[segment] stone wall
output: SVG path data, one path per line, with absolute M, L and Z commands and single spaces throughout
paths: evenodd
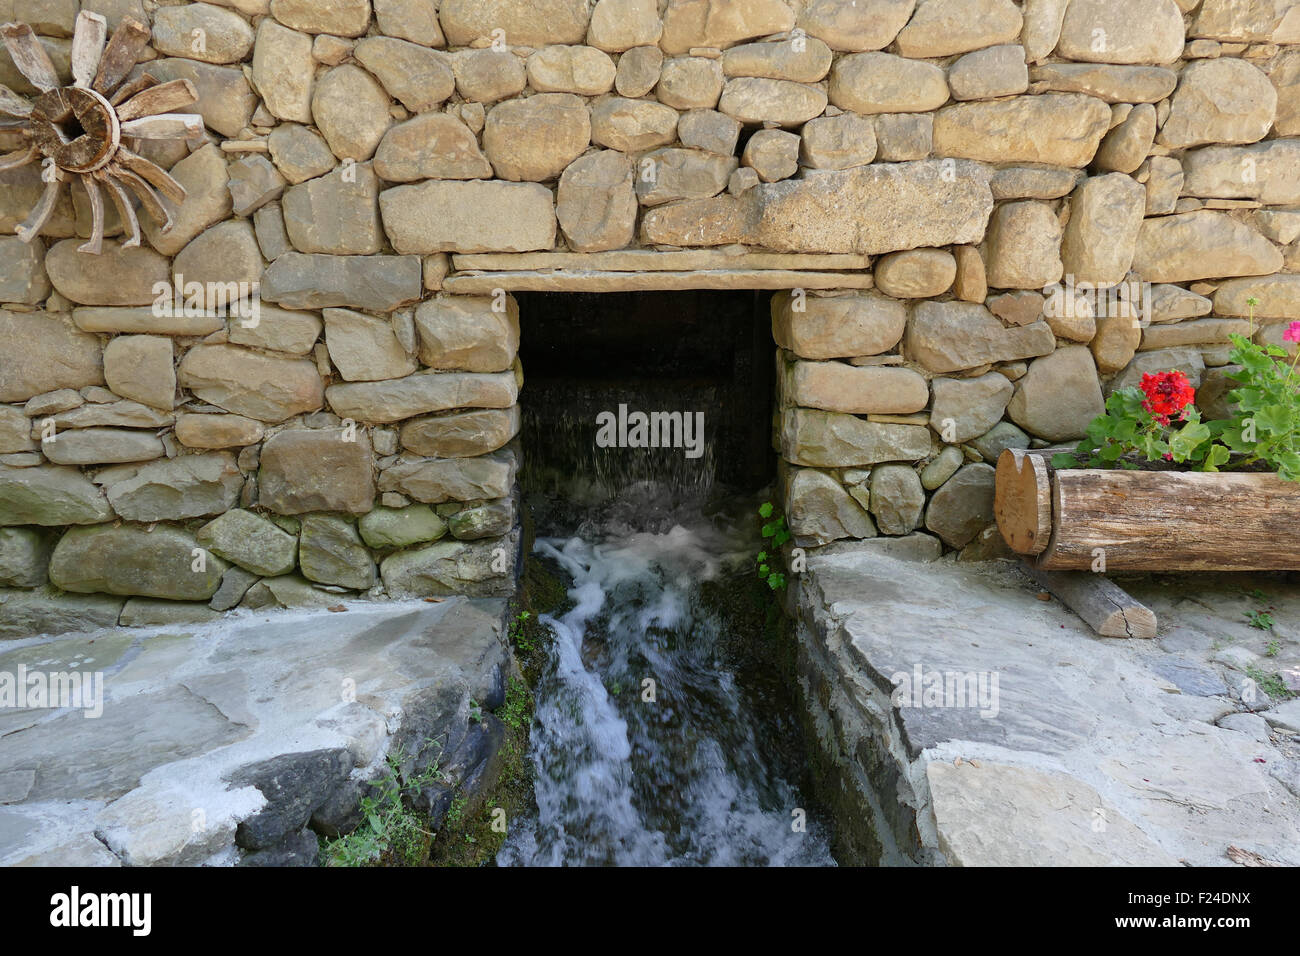
M 36 164 L 0 174 L 0 592 L 10 630 L 37 628 L 48 584 L 87 598 L 63 599 L 70 621 L 148 623 L 176 612 L 156 600 L 209 601 L 214 609 L 336 600 L 338 591 L 414 596 L 508 591 L 519 542 L 515 487 L 520 318 L 512 290 L 771 288 L 780 386 L 778 435 L 789 520 L 800 545 L 926 529 L 949 547 L 990 551 L 992 462 L 1002 447 L 1075 439 L 1111 389 L 1151 369 L 1178 367 L 1222 392 L 1228 333 L 1246 329 L 1251 297 L 1260 335 L 1272 342 L 1299 312 L 1300 4 L 1297 0 L 428 0 L 246 0 L 167 4 L 138 0 L 0 0 L 0 16 L 31 23 L 65 83 L 78 10 L 151 23 L 153 40 L 133 74 L 192 81 L 206 132 L 188 141 L 135 143 L 188 190 L 168 232 L 143 210 L 144 244 L 128 249 L 112 207 L 102 256 L 77 251 L 92 221 L 86 192 L 66 188 L 40 237 L 28 245 L 14 234 L 45 191 Z M 260 318 L 159 313 L 157 284 L 259 283 Z M 1147 314 L 1051 288 L 1068 277 L 1080 288 L 1150 282 Z M 36 92 L 0 52 L 0 82 L 26 97 Z M 0 130 L 3 151 L 22 146 L 20 133 Z

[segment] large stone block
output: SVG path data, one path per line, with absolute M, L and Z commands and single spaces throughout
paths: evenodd
M 595 104 L 591 111 L 591 138 L 595 144 L 628 153 L 643 151 L 670 144 L 676 139 L 679 116 L 676 110 L 657 102 L 621 97 L 608 97 Z
M 0 302 L 35 305 L 45 300 L 52 288 L 44 264 L 46 252 L 45 244 L 38 238 L 27 244 L 15 236 L 0 236 Z
M 413 419 L 403 424 L 399 436 L 402 447 L 420 456 L 439 458 L 464 458 L 487 454 L 504 446 L 519 433 L 522 418 L 519 405 L 505 409 L 479 409 Z
M 46 584 L 48 564 L 57 538 L 56 533 L 34 528 L 0 527 L 0 587 L 36 588 Z
M 384 226 L 396 252 L 423 255 L 439 252 L 518 252 L 548 250 L 554 246 L 557 223 L 551 190 L 537 183 L 431 181 L 384 190 L 379 197 Z
M 1085 346 L 1069 346 L 1031 362 L 1027 374 L 1017 383 L 1016 392 L 1007 409 L 1008 416 L 1032 435 L 1055 442 L 1083 437 L 1090 422 L 1105 411 L 1093 356 Z
M 49 568 L 51 582 L 64 591 L 150 597 L 177 600 L 206 601 L 217 591 L 227 564 L 219 558 L 203 551 L 191 534 L 179 528 L 166 526 L 152 528 L 129 524 L 118 526 L 105 525 L 70 529 L 56 546 Z
M 789 5 L 779 0 L 669 0 L 663 15 L 663 31 L 659 45 L 670 55 L 686 53 L 692 48 L 724 48 L 744 40 L 788 31 L 795 26 L 795 16 Z
M 66 298 L 78 304 L 112 306 L 147 306 L 155 301 L 154 285 L 170 281 L 170 269 L 166 258 L 148 247 L 126 248 L 116 241 L 106 241 L 99 256 L 78 251 L 81 242 L 76 239 L 67 239 L 52 245 L 45 258 L 45 269 L 55 289 Z M 171 251 L 178 252 L 182 246 L 175 246 Z
M 424 371 L 401 379 L 370 383 L 347 383 L 329 386 L 326 395 L 332 409 L 341 417 L 372 423 L 388 423 L 429 413 L 460 408 L 510 408 L 518 397 L 518 384 L 513 371 L 489 374 Z
M 540 182 L 553 180 L 590 145 L 592 129 L 588 107 L 580 97 L 570 93 L 539 93 L 521 100 L 511 100 L 495 105 L 487 115 L 483 138 L 484 150 L 498 177 L 503 180 Z
M 978 163 L 925 161 L 865 166 L 841 171 L 827 171 L 808 178 L 760 185 L 744 194 L 757 207 L 757 222 L 748 241 L 776 251 L 875 254 L 898 250 L 977 242 L 982 239 L 993 205 L 989 182 L 992 170 Z M 870 215 L 860 215 L 859 210 L 872 210 Z
M 303 518 L 299 546 L 299 561 L 304 577 L 319 584 L 363 590 L 373 587 L 377 580 L 374 562 L 354 523 L 338 516 L 314 514 Z
M 375 154 L 374 169 L 379 176 L 390 182 L 412 182 L 424 179 L 470 180 L 492 178 L 492 167 L 480 149 L 477 138 L 461 119 L 445 113 L 426 113 L 391 127 L 385 135 Z
M 322 75 L 316 83 L 312 98 L 312 114 L 316 125 L 336 157 L 361 162 L 371 158 L 392 121 L 389 110 L 389 96 L 379 82 L 357 66 L 345 63 Z
M 944 69 L 929 63 L 879 52 L 847 55 L 838 61 L 831 73 L 829 87 L 829 101 L 839 108 L 865 115 L 883 113 L 926 112 L 942 106 L 950 97 Z
M 940 109 L 934 118 L 933 147 L 936 155 L 1001 163 L 1031 162 L 1078 167 L 1086 166 L 1093 158 L 1103 135 L 1109 130 L 1111 113 L 1105 103 L 1096 98 L 1077 94 L 1047 94 L 1035 96 L 1021 96 L 998 101 L 961 103 Z
M 1174 0 L 1126 0 L 1121 4 L 1108 0 L 1070 0 L 1064 15 L 1057 54 L 1066 59 L 1121 64 L 1162 64 L 1175 62 L 1183 51 L 1184 35 L 1182 12 Z
M 218 453 L 184 455 L 143 465 L 124 477 L 102 480 L 109 501 L 117 515 L 125 520 L 146 523 L 161 521 L 177 521 L 219 514 L 235 506 L 244 483 L 232 454 Z
M 66 314 L 0 311 L 0 402 L 24 402 L 37 395 L 65 388 L 75 389 L 104 384 L 102 348 L 98 336 L 80 330 Z
M 418 366 L 414 356 L 408 353 L 399 341 L 391 320 L 343 309 L 327 309 L 323 312 L 326 342 L 331 361 L 346 381 L 373 381 L 400 378 L 414 372 Z
M 916 0 L 808 0 L 798 13 L 797 26 L 809 35 L 824 41 L 833 51 L 858 52 L 884 49 L 892 42 L 911 16 L 916 6 Z
M 1061 245 L 1061 257 L 1066 273 L 1074 276 L 1075 283 L 1091 283 L 1099 287 L 1110 287 L 1124 280 L 1132 264 L 1135 247 L 1145 212 L 1146 192 L 1141 184 L 1121 172 L 1086 179 L 1076 190 L 1070 199 L 1070 217 L 1065 229 Z
M 869 465 L 889 461 L 919 460 L 928 455 L 930 448 L 930 431 L 925 426 L 869 422 L 852 415 L 813 409 L 789 408 L 781 415 L 780 453 L 785 460 L 794 464 L 818 467 L 848 467 Z
M 926 510 L 925 527 L 939 536 L 948 547 L 963 548 L 982 530 L 994 521 L 993 509 L 995 478 L 995 468 L 981 462 L 965 465 L 934 493 Z
M 828 104 L 827 94 L 817 85 L 798 83 L 786 80 L 751 77 L 739 77 L 727 81 L 718 104 L 718 110 L 748 125 L 771 123 L 784 127 L 798 126 L 822 114 Z
M 1182 158 L 1184 175 L 1183 194 L 1203 198 L 1249 199 L 1270 205 L 1284 205 L 1300 203 L 1300 140 L 1278 139 L 1243 147 L 1207 147 L 1186 152 Z
M 52 526 L 99 524 L 113 519 L 114 514 L 102 490 L 76 468 L 51 465 L 41 465 L 30 468 L 16 468 L 0 466 L 0 526 L 27 525 Z
M 175 404 L 176 380 L 173 342 L 165 336 L 128 335 L 115 337 L 104 349 L 104 374 L 107 385 L 118 395 L 153 407 L 170 411 Z
M 636 213 L 638 205 L 634 187 L 634 173 L 632 161 L 628 156 L 615 150 L 600 150 L 581 157 L 567 167 L 560 179 L 557 193 L 556 216 L 570 247 L 576 252 L 596 252 L 618 249 L 631 245 L 635 234 Z
M 264 443 L 260 459 L 259 484 L 259 502 L 265 507 L 280 514 L 301 514 L 314 511 L 335 511 L 364 515 L 374 506 L 375 486 L 371 443 L 364 430 L 345 429 L 293 430 L 277 433 Z
M 588 0 L 443 0 L 439 9 L 440 21 L 448 43 L 453 46 L 468 46 L 479 40 L 491 39 L 494 30 L 503 30 L 508 44 L 537 47 L 553 44 L 583 43 L 592 13 Z
M 905 353 L 911 360 L 919 362 L 932 372 L 950 372 L 1003 361 L 1011 361 L 1048 354 L 1055 348 L 1055 335 L 1045 322 L 1035 322 L 1025 326 L 1007 328 L 983 306 L 975 303 L 922 301 L 914 307 L 905 338 Z
M 234 413 L 269 423 L 277 423 L 302 413 L 318 410 L 323 404 L 323 383 L 315 364 L 309 360 L 268 355 L 231 345 L 200 345 L 189 350 L 181 361 L 178 372 L 179 383 L 201 399 Z
M 408 110 L 417 113 L 434 109 L 450 98 L 455 90 L 455 76 L 449 60 L 445 55 L 420 45 L 391 37 L 370 36 L 358 43 L 354 52 L 355 59 L 380 80 L 387 92 Z
M 419 359 L 430 369 L 476 372 L 501 372 L 511 368 L 518 350 L 520 336 L 518 303 L 513 297 L 439 296 L 421 304 L 416 310 L 415 319 L 419 342 Z
M 381 252 L 384 242 L 378 210 L 379 182 L 370 163 L 355 163 L 339 168 L 328 174 L 291 187 L 283 195 L 282 208 L 286 230 L 293 246 L 299 253 L 341 255 L 369 255 Z
M 1209 144 L 1241 144 L 1257 142 L 1266 135 L 1273 123 L 1277 107 L 1277 91 L 1264 73 L 1248 61 L 1236 57 L 1194 61 L 1183 70 L 1168 115 L 1156 138 L 1158 143 L 1174 149 Z
M 1179 282 L 1211 278 L 1270 274 L 1282 270 L 1283 255 L 1265 238 L 1249 226 L 1239 222 L 1220 212 L 1203 210 L 1184 214 L 1144 219 L 1139 230 L 1132 267 L 1148 282 Z
M 1035 201 L 1016 201 L 1000 204 L 990 220 L 984 251 L 987 284 L 993 288 L 1034 289 L 1050 285 L 1061 279 L 1063 269 L 1061 257 L 1062 228 L 1052 205 Z
M 504 596 L 513 593 L 515 558 L 518 548 L 518 532 L 502 538 L 468 542 L 445 539 L 422 549 L 399 552 L 384 559 L 381 568 L 382 579 L 389 595 L 397 598 L 461 595 L 476 597 Z
M 779 346 L 807 359 L 846 358 L 879 354 L 893 348 L 902 337 L 906 324 L 906 307 L 902 302 L 874 293 L 857 293 L 833 297 L 799 296 L 781 291 L 772 297 L 771 308 L 773 336 Z
M 208 550 L 248 571 L 261 576 L 276 576 L 292 572 L 297 562 L 297 539 L 264 517 L 245 510 L 232 509 L 200 528 L 196 534 L 196 541 Z
M 311 103 L 314 86 L 315 65 L 312 58 L 312 38 L 307 34 L 290 29 L 267 17 L 259 24 L 252 66 L 252 78 L 268 111 L 278 118 L 306 124 L 312 122 Z
M 507 497 L 512 493 L 517 467 L 516 457 L 508 453 L 494 453 L 471 458 L 434 459 L 401 461 L 385 470 L 379 478 L 379 490 L 383 492 L 396 491 L 415 501 L 432 504 L 454 501 L 474 501 Z
M 896 47 L 903 56 L 919 59 L 942 57 L 996 45 L 1014 42 L 1018 39 L 1023 21 L 1019 8 L 1009 0 L 919 0 L 916 11 L 897 37 Z
M 860 539 L 874 537 L 876 529 L 869 515 L 841 484 L 825 472 L 814 469 L 791 469 L 785 500 L 785 512 L 790 530 L 799 546 L 820 546 L 842 538 Z
M 261 294 L 264 300 L 278 303 L 289 309 L 310 309 L 328 307 L 351 307 L 376 312 L 386 312 L 419 300 L 423 292 L 423 265 L 420 256 L 336 256 L 290 252 L 279 256 L 267 269 L 263 276 Z
M 911 369 L 885 366 L 856 366 L 834 361 L 821 362 L 797 361 L 789 367 L 785 398 L 794 405 L 852 414 L 908 414 L 925 409 L 929 399 L 929 391 L 924 377 Z

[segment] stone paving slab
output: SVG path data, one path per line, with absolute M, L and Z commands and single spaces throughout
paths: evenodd
M 195 628 L 112 629 L 71 637 L 22 639 L 0 645 L 0 676 L 20 673 L 102 675 L 102 715 L 91 717 L 94 708 L 33 706 L 0 708 L 0 865 L 95 865 L 237 863 L 236 830 L 256 814 L 278 826 L 263 789 L 235 782 L 247 768 L 289 767 L 315 752 L 338 755 L 326 762 L 340 781 L 316 781 L 320 787 L 373 778 L 393 742 L 414 722 L 435 723 L 419 710 L 437 689 L 445 718 L 465 723 L 471 697 L 481 704 L 501 696 L 510 661 L 501 633 L 503 600 L 454 598 L 441 602 L 347 602 L 347 612 L 311 611 L 235 612 L 220 622 Z
M 1121 583 L 1157 613 L 1161 625 L 1156 640 L 1101 639 L 1056 600 L 1042 600 L 1038 588 L 1014 562 L 906 562 L 869 547 L 811 556 L 798 598 L 802 640 L 826 679 L 841 752 L 854 753 L 865 738 L 898 774 L 897 792 L 877 795 L 909 807 L 912 833 L 893 825 L 893 860 L 971 865 L 1229 865 L 1227 846 L 1240 846 L 1279 864 L 1300 865 L 1300 738 L 1288 724 L 1299 701 L 1268 698 L 1258 678 L 1289 671 L 1300 657 L 1300 589 L 1281 575 L 1151 576 Z M 970 692 L 965 699 L 927 683 L 933 675 L 961 675 Z M 1271 630 L 1251 628 L 1246 612 L 1270 608 Z M 876 824 L 898 817 L 886 807 Z

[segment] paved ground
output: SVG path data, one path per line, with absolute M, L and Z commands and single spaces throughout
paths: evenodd
M 1157 640 L 1099 639 L 1057 600 L 1041 601 L 1039 588 L 1013 563 L 910 562 L 887 556 L 868 543 L 811 559 L 799 599 L 802 618 L 827 685 L 842 752 L 855 753 L 864 734 L 874 738 L 875 816 L 891 862 L 942 862 L 961 864 L 1153 864 L 1230 865 L 1230 846 L 1278 864 L 1300 865 L 1300 701 L 1282 688 L 1300 691 L 1300 588 L 1281 575 L 1160 575 L 1120 582 L 1160 616 Z M 948 673 L 973 678 L 974 703 L 933 688 L 929 675 Z
M 454 598 L 444 602 L 346 603 L 347 611 L 238 612 L 217 623 L 196 628 L 112 629 L 81 635 L 0 642 L 0 674 L 102 674 L 102 714 L 76 707 L 48 708 L 28 698 L 25 706 L 0 706 L 0 865 L 236 862 L 247 851 L 288 852 L 305 836 L 307 819 L 331 794 L 369 778 L 412 721 L 464 738 L 471 698 L 486 708 L 500 693 L 509 656 L 500 638 L 501 601 Z M 289 784 L 279 791 L 264 781 L 277 776 Z

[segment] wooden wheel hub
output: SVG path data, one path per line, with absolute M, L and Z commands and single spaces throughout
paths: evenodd
M 35 99 L 30 119 L 33 143 L 43 155 L 51 158 L 58 167 L 77 173 L 91 172 L 102 167 L 111 160 L 120 142 L 120 125 L 115 110 L 104 97 L 92 90 L 74 87 L 65 87 L 44 93 Z

